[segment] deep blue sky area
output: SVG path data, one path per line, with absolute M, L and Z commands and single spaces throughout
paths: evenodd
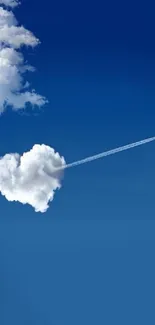
M 155 264 L 154 260 L 155 242 L 155 143 L 150 144 L 101 160 L 65 171 L 62 189 L 57 192 L 54 200 L 45 214 L 35 213 L 31 207 L 9 202 L 4 197 L 0 198 L 0 325 L 120 325 L 155 324 L 154 306 L 155 302 Z M 0 117 L 0 135 L 1 139 L 0 156 L 12 152 L 22 153 L 31 149 L 35 143 L 51 145 L 69 162 L 119 146 L 155 135 L 155 44 L 154 39 L 155 23 L 153 2 L 125 1 L 81 1 L 21 0 L 22 5 L 14 11 L 19 22 L 32 31 L 42 42 L 37 48 L 24 50 L 25 56 L 29 63 L 36 67 L 36 72 L 28 77 L 34 88 L 49 100 L 49 104 L 39 111 L 33 110 L 17 113 L 8 111 Z

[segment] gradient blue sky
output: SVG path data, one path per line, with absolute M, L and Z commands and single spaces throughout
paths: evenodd
M 154 308 L 155 274 L 154 252 L 155 246 L 155 145 L 152 143 L 145 146 L 66 171 L 62 189 L 58 193 L 46 214 L 36 214 L 31 207 L 9 202 L 0 196 L 0 325 L 72 325 L 155 324 Z M 40 112 L 17 113 L 7 112 L 0 119 L 1 155 L 10 152 L 23 152 L 30 149 L 36 143 L 44 143 L 54 147 L 69 162 L 112 148 L 155 135 L 155 56 L 154 33 L 155 28 L 154 9 L 150 2 L 141 3 L 134 1 L 127 3 L 123 1 L 58 1 L 22 0 L 22 6 L 15 11 L 19 21 L 35 33 L 42 43 L 37 49 L 25 51 L 28 62 L 37 68 L 37 72 L 29 77 L 36 90 L 48 98 L 49 104 Z

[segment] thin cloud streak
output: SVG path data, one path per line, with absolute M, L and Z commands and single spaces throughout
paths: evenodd
M 152 138 L 149 138 L 136 142 L 123 146 L 116 148 L 105 152 L 99 153 L 101 154 L 94 155 L 78 161 L 76 161 L 72 163 L 67 164 L 61 168 L 66 168 L 64 169 L 70 168 L 77 167 L 75 166 L 86 164 L 86 163 L 94 161 L 105 157 L 111 155 L 113 155 L 120 152 L 127 150 L 129 150 L 135 147 L 143 145 L 150 142 L 155 141 L 155 137 L 150 137 Z

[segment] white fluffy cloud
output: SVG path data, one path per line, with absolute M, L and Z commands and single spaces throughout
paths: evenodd
M 45 145 L 35 145 L 30 151 L 25 153 L 21 156 L 18 154 L 8 154 L 1 158 L 0 159 L 0 191 L 3 196 L 5 196 L 8 201 L 17 201 L 23 204 L 29 204 L 34 208 L 36 212 L 45 212 L 49 207 L 48 203 L 53 200 L 55 190 L 61 188 L 62 171 L 57 171 L 55 170 L 64 166 L 65 166 L 65 161 L 63 157 L 62 157 L 50 147 Z
M 14 111 L 19 109 L 26 108 L 27 104 L 40 107 L 46 103 L 46 99 L 42 96 L 36 93 L 35 90 L 31 91 L 29 89 L 30 85 L 24 78 L 24 73 L 27 71 L 34 71 L 34 68 L 28 65 L 24 62 L 24 58 L 20 50 L 22 46 L 29 46 L 34 47 L 39 44 L 39 40 L 29 31 L 22 26 L 18 26 L 18 24 L 13 12 L 7 10 L 0 6 L 0 114 L 4 111 L 7 106 L 11 106 Z M 0 0 L 0 4 L 7 5 L 13 7 L 18 4 L 18 1 L 8 0 Z

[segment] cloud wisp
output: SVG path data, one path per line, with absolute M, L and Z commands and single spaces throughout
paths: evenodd
M 71 168 L 88 163 L 105 157 L 116 154 L 123 151 L 129 150 L 136 147 L 149 143 L 153 141 L 155 141 L 155 137 L 150 137 L 152 138 L 147 138 L 143 140 L 142 140 L 129 144 L 107 151 L 103 152 L 99 154 L 95 155 L 79 160 L 72 163 L 67 164 L 60 168 L 66 168 L 64 169 Z
M 6 6 L 9 6 L 13 8 L 17 6 L 18 4 L 19 6 L 19 1 L 17 0 L 0 0 L 0 5 L 2 5 L 2 4 Z
M 0 67 L 0 113 L 4 112 L 8 105 L 14 110 L 24 109 L 28 105 L 42 107 L 47 101 L 44 97 L 36 93 L 35 90 L 30 91 L 30 86 L 29 82 L 25 80 L 24 75 L 28 71 L 32 72 L 36 70 L 26 63 L 23 56 L 21 50 L 23 46 L 35 48 L 40 42 L 30 31 L 19 25 L 12 11 L 8 10 L 8 6 L 12 8 L 16 7 L 20 3 L 16 0 L 0 0 Z
M 62 168 L 65 164 L 64 156 L 62 157 L 50 147 L 45 145 L 35 145 L 30 151 L 25 153 L 21 156 L 18 154 L 6 154 L 4 157 L 0 158 L 0 191 L 3 196 L 9 201 L 17 201 L 23 204 L 29 204 L 34 208 L 36 212 L 40 212 L 45 213 L 49 206 L 49 202 L 53 200 L 55 191 L 61 188 L 61 182 L 63 175 L 63 170 L 55 172 L 57 169 Z

